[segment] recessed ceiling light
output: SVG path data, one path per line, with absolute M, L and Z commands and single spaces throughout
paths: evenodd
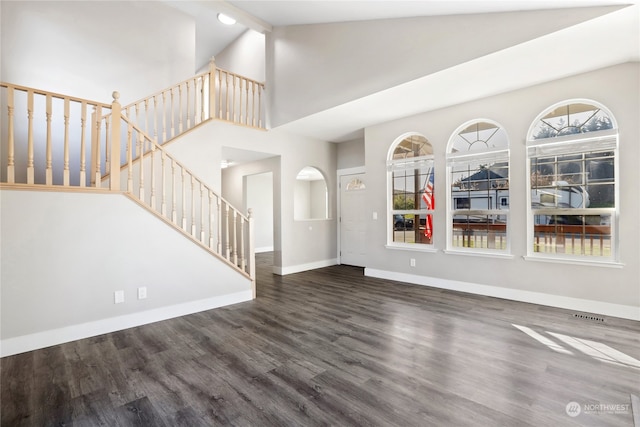
M 233 18 L 227 15 L 222 13 L 218 13 L 217 17 L 220 22 L 226 25 L 232 25 L 236 23 L 236 20 Z

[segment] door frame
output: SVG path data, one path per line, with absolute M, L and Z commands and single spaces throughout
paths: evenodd
M 347 175 L 366 174 L 366 170 L 365 166 L 359 166 L 361 167 L 356 167 L 340 169 L 336 170 L 337 178 L 336 186 L 337 192 L 337 236 L 337 253 L 338 263 L 342 265 L 341 246 L 341 220 L 342 216 L 341 197 L 341 178 Z

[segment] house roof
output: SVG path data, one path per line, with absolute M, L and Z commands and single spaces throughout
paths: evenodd
M 499 179 L 505 179 L 505 177 L 494 172 L 493 170 L 483 169 L 466 178 L 460 181 L 466 182 L 475 181 L 483 181 Z

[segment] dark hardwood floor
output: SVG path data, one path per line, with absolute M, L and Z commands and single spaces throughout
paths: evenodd
M 1 359 L 1 426 L 322 426 L 634 426 L 630 395 L 640 395 L 640 323 L 610 318 L 602 322 L 577 318 L 568 311 L 363 277 L 362 269 L 342 265 L 281 277 L 271 274 L 269 254 L 258 255 L 258 299 L 248 302 Z M 572 418 L 566 411 L 575 401 L 581 413 Z

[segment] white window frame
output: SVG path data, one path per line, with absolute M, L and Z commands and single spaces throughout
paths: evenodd
M 527 251 L 526 260 L 555 262 L 563 263 L 611 266 L 617 267 L 622 266 L 619 262 L 619 184 L 619 135 L 617 123 L 614 117 L 608 109 L 596 101 L 583 99 L 573 99 L 557 103 L 549 107 L 539 114 L 532 123 L 527 134 L 526 148 L 527 222 Z M 592 150 L 606 150 L 614 152 L 614 190 L 615 206 L 611 208 L 532 208 L 531 181 L 531 160 L 536 157 L 572 154 L 584 154 Z M 611 255 L 607 257 L 601 256 L 538 252 L 534 251 L 535 235 L 535 215 L 611 215 Z M 562 106 L 571 104 L 588 104 L 599 108 L 611 119 L 612 129 L 603 130 L 548 138 L 534 139 L 532 135 L 539 121 L 550 112 Z
M 510 140 L 503 126 L 493 120 L 480 118 L 468 121 L 457 128 L 450 138 L 447 146 L 446 163 L 446 209 L 447 217 L 446 232 L 447 236 L 445 253 L 469 255 L 512 258 L 511 251 L 511 223 L 509 206 L 504 209 L 470 209 L 458 210 L 453 206 L 452 181 L 452 167 L 457 163 L 465 163 L 481 161 L 494 162 L 504 161 L 508 164 L 509 174 L 509 181 L 511 174 L 510 149 L 509 148 Z M 504 249 L 490 248 L 468 248 L 453 246 L 453 220 L 455 215 L 498 215 L 506 217 L 506 244 Z M 505 131 L 508 144 L 506 148 L 496 148 L 479 151 L 457 152 L 451 152 L 454 139 L 461 131 L 476 123 L 490 123 Z M 496 199 L 496 204 L 501 205 Z
M 393 172 L 403 170 L 413 170 L 427 166 L 431 167 L 434 175 L 434 193 L 435 191 L 435 163 L 433 154 L 425 156 L 413 157 L 406 159 L 393 159 L 393 155 L 397 146 L 404 140 L 411 136 L 424 136 L 419 133 L 411 132 L 403 135 L 398 138 L 392 143 L 387 155 L 387 242 L 386 247 L 390 249 L 402 249 L 427 252 L 435 252 L 435 210 L 420 209 L 408 210 L 395 210 L 393 207 L 394 191 L 393 184 Z M 432 215 L 433 230 L 432 233 L 431 243 L 416 243 L 394 242 L 394 227 L 392 219 L 396 214 L 400 214 L 404 215 L 408 214 L 419 215 Z

